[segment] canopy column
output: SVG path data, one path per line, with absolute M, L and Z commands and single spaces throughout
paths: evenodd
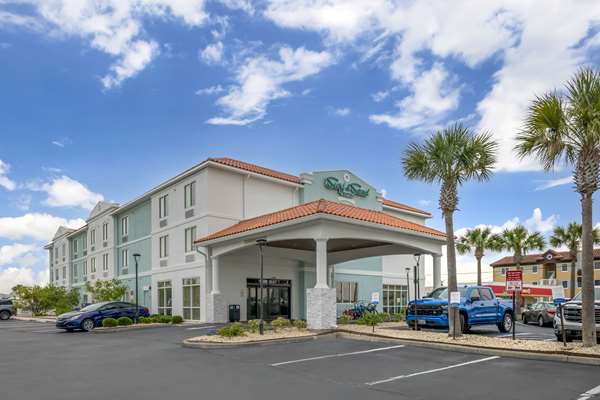
M 220 265 L 218 256 L 210 257 L 210 261 L 212 273 L 212 286 L 211 291 L 208 297 L 207 312 L 207 322 L 222 323 L 227 321 L 227 313 L 224 295 L 220 292 Z
M 435 289 L 441 287 L 441 258 L 442 256 L 438 254 L 433 254 L 433 288 Z
M 309 329 L 328 329 L 335 328 L 336 324 L 336 293 L 335 288 L 329 288 L 328 283 L 327 242 L 327 239 L 320 238 L 315 239 L 316 245 L 316 284 L 314 288 L 307 289 L 307 323 Z

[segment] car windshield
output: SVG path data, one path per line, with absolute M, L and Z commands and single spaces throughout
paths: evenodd
M 595 299 L 596 301 L 600 300 L 600 287 L 595 287 Z M 581 301 L 582 297 L 582 292 L 580 292 L 571 300 L 576 301 Z
M 439 299 L 447 299 L 448 297 L 448 288 L 444 287 L 433 290 L 429 295 L 425 296 L 428 298 Z M 464 298 L 468 288 L 462 287 L 457 289 L 460 293 L 461 298 Z
M 102 303 L 97 303 L 89 305 L 88 306 L 81 309 L 80 311 L 83 312 L 96 311 L 103 306 L 107 304 L 109 304 L 109 302 L 100 302 Z

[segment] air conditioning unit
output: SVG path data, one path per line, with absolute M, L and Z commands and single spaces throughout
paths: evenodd
M 124 243 L 128 242 L 128 236 L 123 236 L 122 238 L 122 242 Z
M 168 223 L 167 219 L 164 219 L 159 222 L 159 227 L 162 228 L 166 227 Z
M 185 256 L 185 262 L 187 263 L 194 262 L 195 260 L 195 256 L 194 254 L 190 254 Z
M 194 209 L 190 209 L 185 211 L 185 219 L 190 218 L 194 216 Z
M 160 260 L 160 267 L 167 267 L 168 263 L 168 261 L 166 260 Z
M 107 247 L 108 246 L 108 242 L 104 241 L 106 242 L 103 242 L 103 247 Z

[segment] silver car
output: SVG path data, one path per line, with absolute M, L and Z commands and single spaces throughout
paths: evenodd
M 571 341 L 582 337 L 582 313 L 581 300 L 582 296 L 581 292 L 571 300 L 563 304 L 562 308 L 564 315 L 564 327 L 566 340 Z M 598 339 L 600 342 L 600 285 L 595 288 L 595 325 Z M 557 340 L 562 341 L 562 332 L 563 328 L 561 324 L 560 308 L 558 308 L 553 322 L 554 332 L 557 338 Z
M 11 316 L 15 316 L 17 312 L 16 313 L 16 308 L 13 304 L 12 300 L 8 299 L 0 299 L 0 320 L 8 320 Z

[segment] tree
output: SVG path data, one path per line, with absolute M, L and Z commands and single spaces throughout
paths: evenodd
M 575 222 L 570 222 L 565 229 L 565 227 L 556 227 L 553 232 L 553 234 L 550 238 L 550 244 L 554 247 L 559 247 L 564 246 L 568 248 L 569 253 L 571 260 L 571 268 L 570 279 L 571 297 L 574 297 L 576 293 L 576 266 L 578 254 L 581 244 L 582 230 L 582 226 Z M 600 229 L 596 228 L 592 231 L 594 245 L 595 244 L 600 244 Z
M 404 174 L 411 180 L 419 180 L 429 183 L 436 183 L 441 185 L 439 203 L 445 222 L 447 249 L 448 293 L 457 290 L 456 266 L 456 258 L 453 217 L 458 205 L 458 187 L 469 180 L 486 181 L 491 177 L 496 160 L 497 144 L 492 138 L 490 133 L 475 133 L 460 124 L 456 124 L 436 133 L 421 144 L 414 143 L 410 144 L 403 159 Z M 455 310 L 450 308 L 449 313 L 450 326 L 449 333 L 454 331 Z
M 40 315 L 46 315 L 50 310 L 54 310 L 57 315 L 70 311 L 79 303 L 79 293 L 77 289 L 73 289 L 69 291 L 62 287 L 58 287 L 50 284 L 44 287 L 38 286 L 31 286 L 17 285 L 12 290 L 15 297 L 17 308 L 29 311 L 35 316 Z
M 472 250 L 477 262 L 477 285 L 481 285 L 482 281 L 481 274 L 481 260 L 485 254 L 485 250 L 489 250 L 498 251 L 499 249 L 498 242 L 493 234 L 492 235 L 491 229 L 486 227 L 487 228 L 476 228 L 467 230 L 467 232 L 457 240 L 456 247 L 459 254 L 464 255 L 470 253 Z
M 545 240 L 543 236 L 540 232 L 534 232 L 530 233 L 523 225 L 518 225 L 512 229 L 506 229 L 499 235 L 495 235 L 494 240 L 496 240 L 498 244 L 498 249 L 502 250 L 503 249 L 513 253 L 513 260 L 516 265 L 517 270 L 522 270 L 521 265 L 522 257 L 527 254 L 530 250 L 542 250 L 545 245 Z M 520 297 L 517 291 L 516 298 L 516 304 L 520 305 Z M 514 310 L 516 316 L 518 310 Z
M 118 279 L 111 279 L 113 280 L 97 281 L 92 285 L 88 282 L 86 282 L 86 291 L 91 294 L 94 300 L 99 302 L 104 301 L 115 301 L 123 299 L 128 290 L 128 287 Z
M 516 136 L 517 144 L 515 148 L 520 157 L 533 156 L 541 162 L 545 170 L 551 170 L 563 163 L 573 167 L 573 180 L 576 192 L 580 195 L 582 218 L 582 235 L 581 239 L 582 259 L 582 312 L 583 344 L 587 347 L 596 345 L 594 298 L 593 242 L 592 210 L 593 194 L 597 191 L 600 181 L 600 73 L 590 68 L 583 68 L 567 83 L 564 92 L 551 92 L 535 98 L 532 102 L 526 115 L 522 131 Z

